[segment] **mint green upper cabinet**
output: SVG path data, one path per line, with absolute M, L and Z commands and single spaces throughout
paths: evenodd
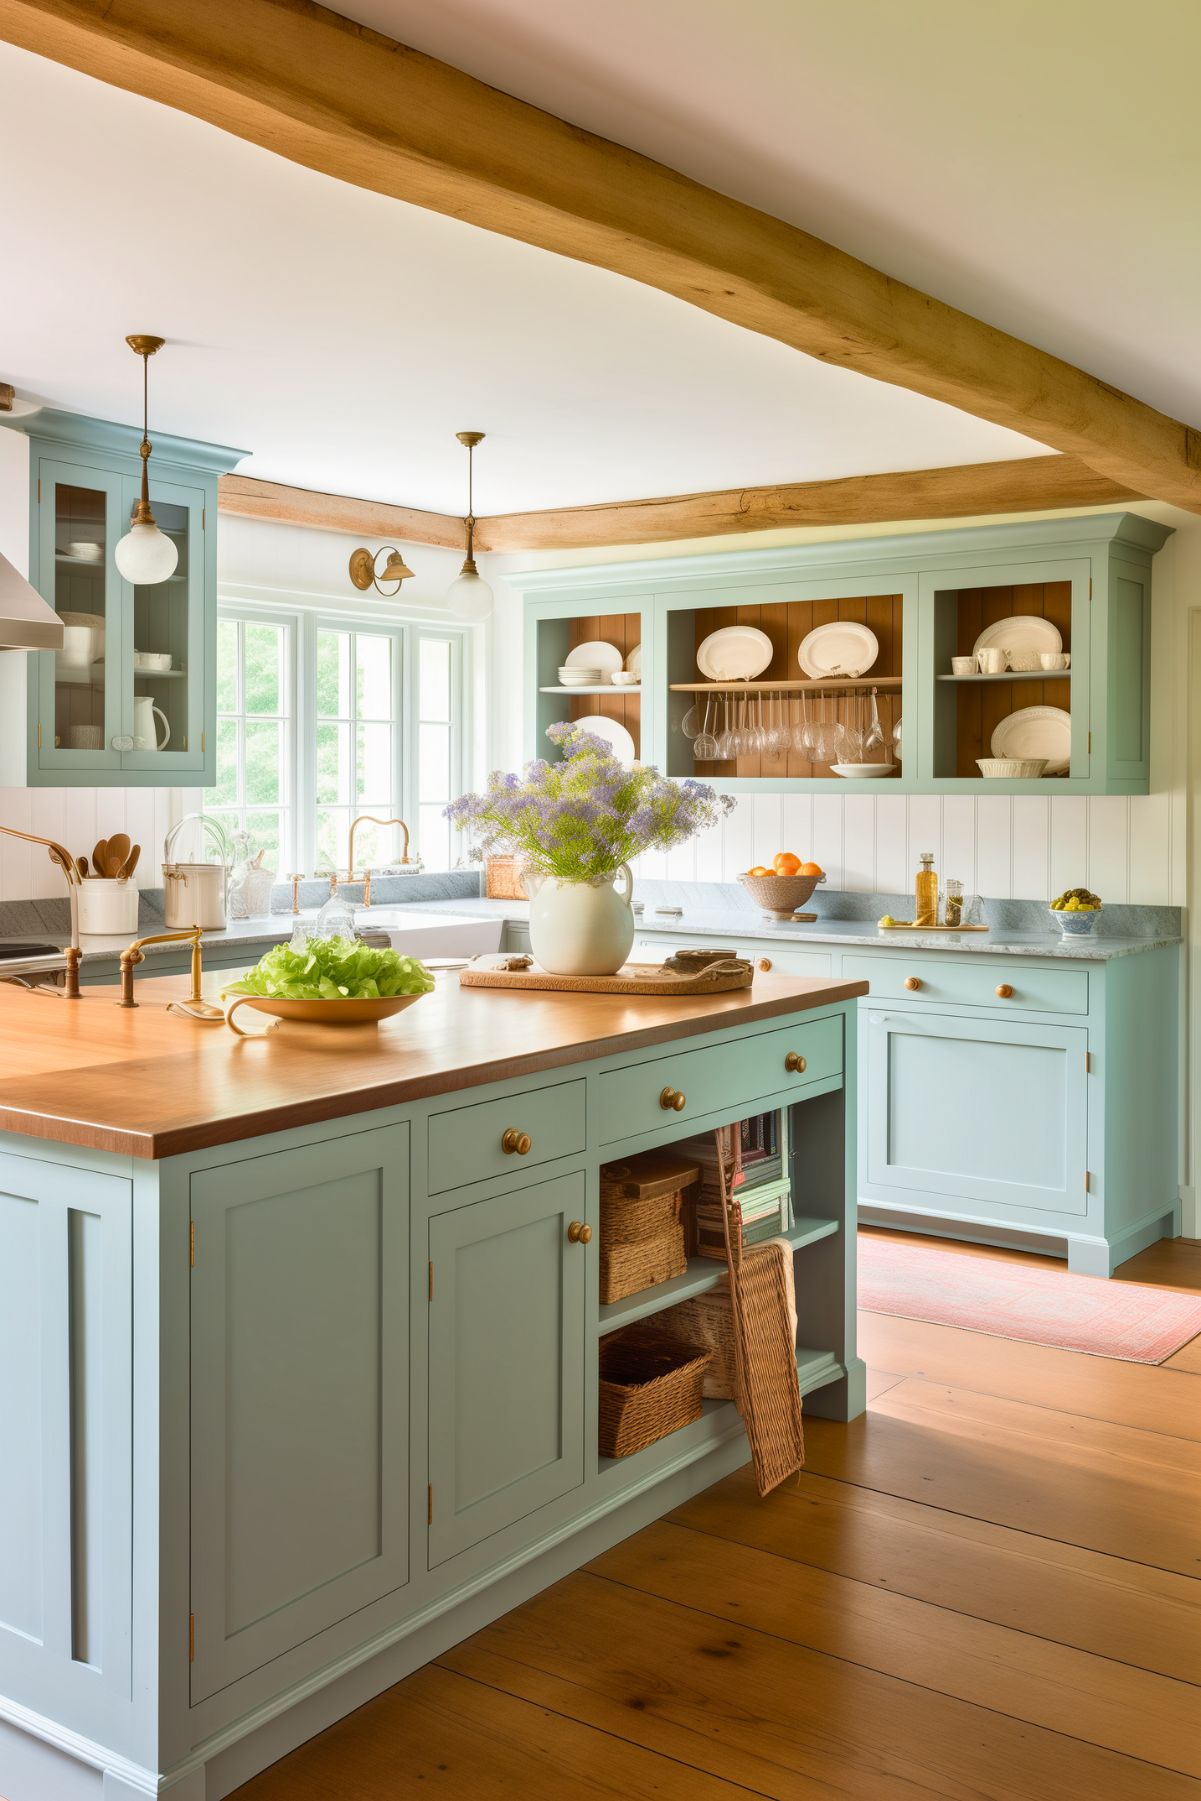
M 794 731 L 818 710 L 818 688 L 806 691 L 797 653 L 805 633 L 831 621 L 859 621 L 873 630 L 879 649 L 852 707 L 875 701 L 886 737 L 901 723 L 902 760 L 895 775 L 854 783 L 860 793 L 1147 793 L 1150 768 L 1150 601 L 1152 560 L 1170 529 L 1135 514 L 1108 514 L 764 550 L 538 572 L 514 578 L 526 595 L 528 749 L 545 756 L 547 725 L 597 711 L 622 721 L 635 739 L 637 753 L 675 777 L 698 774 L 727 790 L 825 789 L 841 779 L 803 755 Z M 698 764 L 686 725 L 690 707 L 712 708 L 715 731 L 727 724 L 726 699 L 705 691 L 695 652 L 708 632 L 733 624 L 756 626 L 771 639 L 772 659 L 759 678 L 762 693 L 730 701 L 729 725 L 767 728 L 772 748 Z M 977 760 L 990 758 L 993 732 L 1008 714 L 1043 705 L 1071 714 L 1069 769 L 1058 776 L 1021 780 L 984 778 Z M 1037 615 L 1057 627 L 1070 669 L 955 677 L 950 659 L 970 653 L 982 629 L 1014 614 Z M 642 689 L 584 695 L 557 690 L 557 667 L 571 648 L 591 638 L 642 643 Z
M 16 422 L 30 436 L 30 581 L 66 622 L 64 650 L 29 654 L 24 716 L 18 695 L 10 694 L 0 725 L 0 776 L 7 785 L 205 787 L 215 778 L 215 689 L 217 477 L 244 453 L 153 433 L 150 492 L 157 523 L 179 548 L 176 571 L 165 583 L 135 588 L 117 572 L 114 554 L 141 488 L 138 430 L 49 410 Z

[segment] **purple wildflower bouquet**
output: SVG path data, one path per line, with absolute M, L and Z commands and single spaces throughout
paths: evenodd
M 733 799 L 690 777 L 677 782 L 664 778 L 655 767 L 629 768 L 620 763 L 606 741 L 572 724 L 550 726 L 546 736 L 562 750 L 562 761 L 551 763 L 539 758 L 527 764 L 523 774 L 493 772 L 484 793 L 464 795 L 445 810 L 458 829 L 471 829 L 474 841 L 472 856 L 477 860 L 496 853 L 516 856 L 525 868 L 560 881 L 590 883 L 611 879 L 619 868 L 644 851 L 672 847 L 711 827 L 734 807 Z

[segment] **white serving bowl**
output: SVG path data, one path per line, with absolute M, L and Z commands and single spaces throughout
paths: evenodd
M 1048 759 L 985 758 L 976 760 L 983 777 L 1001 779 L 1036 779 L 1042 776 L 1047 766 Z
M 621 687 L 632 687 L 640 684 L 641 677 L 637 671 L 622 670 L 614 673 L 611 678 L 612 684 Z
M 172 653 L 155 653 L 143 652 L 134 650 L 133 664 L 135 671 L 148 672 L 166 672 L 172 670 Z
M 855 764 L 831 764 L 831 772 L 845 779 L 879 779 L 891 776 L 897 773 L 896 763 L 866 762 Z

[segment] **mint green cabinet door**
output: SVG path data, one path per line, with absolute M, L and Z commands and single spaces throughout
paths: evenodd
M 865 1199 L 885 1198 L 931 1211 L 1048 1225 L 1048 1214 L 1076 1217 L 1087 1212 L 1086 1030 L 995 1018 L 967 1019 L 913 1009 L 881 1011 L 863 1003 L 860 1022 L 865 1068 L 862 1100 L 863 1146 L 860 1192 Z
M 114 547 L 129 525 L 122 476 L 102 468 L 41 458 L 37 465 L 35 586 L 65 622 L 63 651 L 40 653 L 34 658 L 36 689 L 32 690 L 30 768 L 69 783 L 103 778 L 103 771 L 119 769 L 121 736 L 127 728 L 118 674 L 126 658 L 125 585 L 116 571 Z
M 233 1163 L 193 1175 L 191 1193 L 195 1246 L 191 1304 L 193 1702 L 200 1700 L 408 1581 L 408 1127 L 401 1124 Z
M 585 1175 L 579 1172 L 432 1217 L 428 1228 L 433 1293 L 429 1309 L 429 1380 L 430 1566 L 436 1566 L 582 1484 L 584 1471 L 583 1373 L 586 1248 L 567 1239 L 571 1220 L 584 1220 Z

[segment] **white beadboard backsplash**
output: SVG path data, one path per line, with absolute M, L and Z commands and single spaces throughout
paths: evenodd
M 55 839 L 75 855 L 90 854 L 97 839 L 123 831 L 143 847 L 135 879 L 140 887 L 161 887 L 162 844 L 170 825 L 186 811 L 193 810 L 199 799 L 172 789 L 33 789 L 0 787 L 0 824 Z M 56 897 L 65 893 L 63 878 L 42 847 L 0 835 L 0 901 Z
M 735 811 L 716 830 L 675 851 L 639 858 L 635 872 L 648 880 L 731 881 L 757 861 L 769 863 L 777 850 L 789 850 L 821 864 L 833 888 L 888 892 L 908 891 L 922 851 L 933 851 L 940 876 L 961 878 L 968 890 L 997 898 L 1048 900 L 1067 886 L 1085 884 L 1113 903 L 1166 904 L 1174 898 L 1170 794 L 1130 797 L 856 795 L 840 790 L 830 794 L 769 794 L 739 798 Z

